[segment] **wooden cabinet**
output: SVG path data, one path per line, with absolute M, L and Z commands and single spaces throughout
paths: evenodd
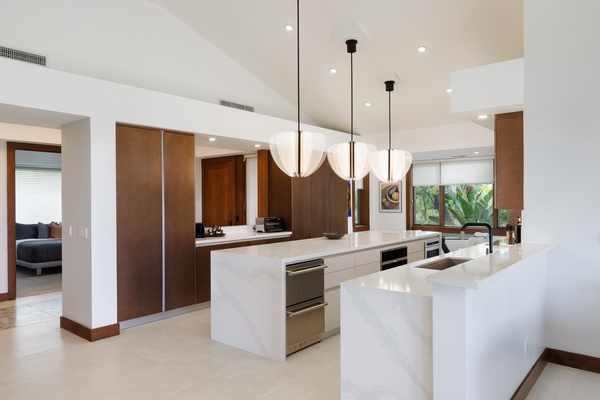
M 193 304 L 195 299 L 194 274 L 194 245 L 195 200 L 194 195 L 194 139 L 191 135 L 117 124 L 116 137 L 117 227 L 117 313 L 119 322 Z
M 207 226 L 216 225 L 222 226 L 241 225 L 246 225 L 246 219 L 245 204 L 246 200 L 245 181 L 245 165 L 243 160 L 243 156 L 232 156 L 230 157 L 222 157 L 202 160 L 202 173 L 203 177 L 202 182 L 202 220 Z
M 515 113 L 500 114 L 495 116 L 495 135 L 494 140 L 495 152 L 494 185 L 495 208 L 499 209 L 502 208 L 512 210 L 523 210 L 524 206 L 523 195 L 523 166 L 524 162 L 523 141 L 523 112 L 513 112 Z
M 292 239 L 296 240 L 322 236 L 323 232 L 347 232 L 348 216 L 347 218 L 348 196 L 347 182 L 337 176 L 326 161 L 315 173 L 308 177 L 302 178 L 292 178 L 284 174 L 277 166 L 271 157 L 269 157 L 268 170 L 268 204 L 269 216 L 283 217 L 286 230 L 291 230 L 293 234 Z

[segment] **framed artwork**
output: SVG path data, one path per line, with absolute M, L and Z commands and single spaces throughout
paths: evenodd
M 379 201 L 379 212 L 385 213 L 386 212 L 393 212 L 398 213 L 402 212 L 402 181 L 398 182 L 391 183 L 383 182 L 379 182 Z

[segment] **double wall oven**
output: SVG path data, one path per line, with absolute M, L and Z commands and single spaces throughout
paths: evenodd
M 324 271 L 326 267 L 322 258 L 308 261 L 286 265 L 286 356 L 313 344 L 321 341 L 325 325 L 325 316 L 324 311 L 327 304 L 324 300 Z

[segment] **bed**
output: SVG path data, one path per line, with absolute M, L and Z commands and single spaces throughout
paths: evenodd
M 17 223 L 16 232 L 16 264 L 20 266 L 36 270 L 36 275 L 41 275 L 43 268 L 61 266 L 62 264 L 62 237 L 60 226 L 54 223 L 46 224 L 42 223 L 34 224 L 23 224 Z

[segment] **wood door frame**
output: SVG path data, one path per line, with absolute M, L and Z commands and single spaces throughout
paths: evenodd
M 12 300 L 16 299 L 16 248 L 15 244 L 16 240 L 16 199 L 15 154 L 16 150 L 34 151 L 56 153 L 61 153 L 61 146 L 13 142 L 7 142 L 7 254 L 8 288 L 8 300 Z

